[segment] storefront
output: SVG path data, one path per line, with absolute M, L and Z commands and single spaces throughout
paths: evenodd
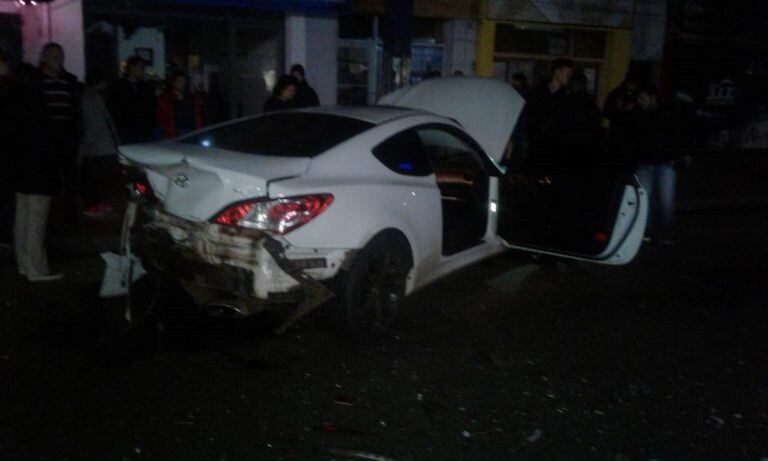
M 192 85 L 203 97 L 205 122 L 212 123 L 235 117 L 259 113 L 276 80 L 293 63 L 305 64 L 310 82 L 322 87 L 322 62 L 315 57 L 327 55 L 314 49 L 330 39 L 335 52 L 335 15 L 349 9 L 349 0 L 296 1 L 250 0 L 167 0 L 123 1 L 87 0 L 85 8 L 88 66 L 116 73 L 130 55 L 139 55 L 150 63 L 148 70 L 151 76 L 161 82 L 171 71 L 179 70 L 187 74 Z M 332 103 L 335 98 L 335 87 L 331 96 L 322 88 L 317 88 L 322 103 Z M 330 58 L 331 67 L 335 74 L 334 59 Z
M 622 81 L 630 63 L 631 43 L 635 1 L 629 0 L 606 1 L 580 0 L 561 2 L 534 0 L 488 0 L 483 2 L 479 26 L 477 53 L 477 71 L 479 75 L 492 76 L 509 82 L 515 73 L 523 73 L 533 86 L 548 80 L 549 64 L 556 58 L 569 58 L 575 62 L 577 70 L 583 72 L 588 79 L 589 91 L 600 105 L 609 92 Z
M 414 0 L 413 5 L 410 74 L 407 84 L 414 84 L 426 78 L 450 75 L 457 71 L 467 75 L 472 73 L 473 67 L 476 31 L 472 19 L 475 14 L 472 1 L 465 0 L 450 2 L 431 0 Z M 384 0 L 364 0 L 353 2 L 351 15 L 339 16 L 338 70 L 338 103 L 344 105 L 361 105 L 372 104 L 386 92 L 384 61 L 384 44 L 381 30 L 385 4 Z

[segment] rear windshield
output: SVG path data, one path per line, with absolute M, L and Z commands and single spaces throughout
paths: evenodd
M 217 127 L 179 139 L 179 142 L 257 155 L 288 157 L 313 157 L 372 127 L 372 123 L 347 117 L 327 114 L 296 112 L 287 112 L 267 115 L 232 123 Z

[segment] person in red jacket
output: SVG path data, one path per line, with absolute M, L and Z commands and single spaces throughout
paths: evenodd
M 171 139 L 201 128 L 202 123 L 200 99 L 188 89 L 186 76 L 182 73 L 174 72 L 169 79 L 166 88 L 157 98 L 157 118 L 164 138 Z

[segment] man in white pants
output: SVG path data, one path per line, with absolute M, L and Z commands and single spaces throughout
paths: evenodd
M 51 197 L 44 195 L 16 193 L 16 217 L 14 233 L 15 250 L 19 273 L 25 276 L 32 282 L 57 280 L 62 278 L 62 274 L 51 274 L 45 249 L 45 234 L 50 207 Z
M 61 184 L 54 157 L 54 153 L 57 146 L 52 144 L 48 135 L 50 122 L 50 118 L 46 110 L 39 72 L 30 66 L 22 66 L 12 80 L 13 89 L 6 108 L 13 116 L 4 118 L 13 125 L 12 135 L 8 141 L 9 152 L 13 159 L 12 168 L 14 187 L 16 194 L 16 215 L 14 227 L 14 244 L 19 273 L 33 283 L 61 279 L 63 274 L 52 274 L 49 269 L 45 246 L 45 237 L 52 196 L 58 192 Z M 58 60 L 64 57 L 53 56 Z M 43 59 L 50 58 L 44 54 Z

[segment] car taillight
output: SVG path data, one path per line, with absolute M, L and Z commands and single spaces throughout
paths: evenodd
M 304 196 L 284 198 L 269 200 L 260 199 L 236 203 L 231 205 L 215 215 L 211 222 L 228 226 L 237 226 L 254 229 L 258 229 L 280 234 L 285 234 L 303 225 L 318 216 L 333 202 L 334 198 L 332 194 L 314 194 Z
M 129 183 L 129 190 L 133 198 L 139 198 L 147 196 L 151 189 L 148 183 L 136 181 Z
M 126 186 L 132 199 L 142 199 L 140 198 L 149 199 L 154 198 L 153 192 L 145 173 L 142 172 L 134 168 L 128 167 L 124 167 L 123 172 L 126 182 Z

